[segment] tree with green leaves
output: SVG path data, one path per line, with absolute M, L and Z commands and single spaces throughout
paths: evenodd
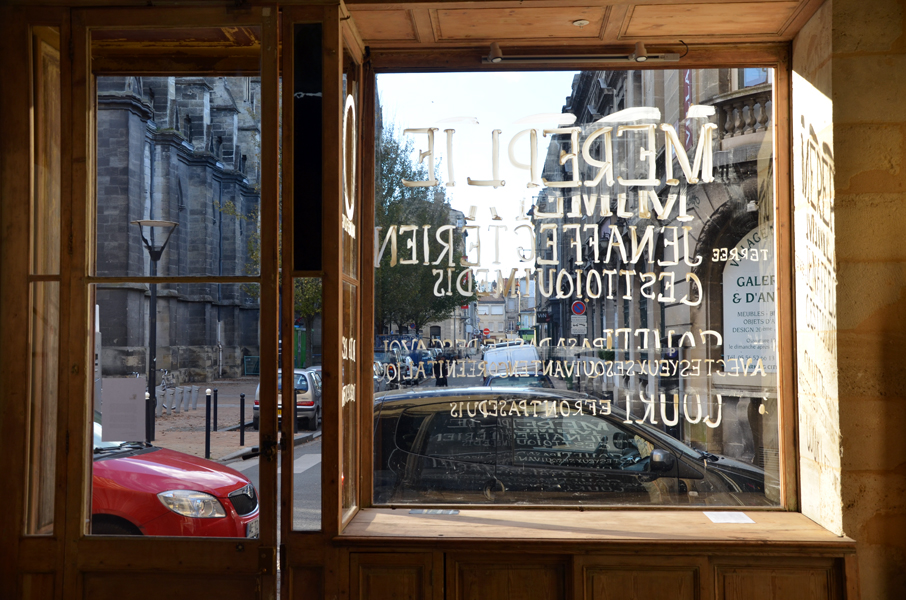
M 303 366 L 307 367 L 312 364 L 313 352 L 313 329 L 316 318 L 320 316 L 322 311 L 322 280 L 318 278 L 299 278 L 294 280 L 294 313 L 297 319 L 301 318 L 305 326 L 306 336 L 305 361 Z
M 437 242 L 434 233 L 442 226 L 455 225 L 453 210 L 447 201 L 445 188 L 441 185 L 430 187 L 405 187 L 401 181 L 423 181 L 428 179 L 428 167 L 412 160 L 413 144 L 411 140 L 401 142 L 394 127 L 382 129 L 377 155 L 376 192 L 376 225 L 382 229 L 376 235 L 380 244 L 391 226 L 416 225 L 420 231 L 422 226 L 430 225 L 429 245 L 431 257 L 438 257 L 441 251 L 441 244 Z M 437 265 L 401 264 L 390 266 L 390 253 L 385 253 L 375 275 L 375 324 L 376 334 L 393 325 L 414 327 L 417 333 L 428 323 L 445 320 L 450 317 L 456 307 L 473 301 L 475 296 L 463 297 L 455 291 L 450 295 L 437 296 L 433 293 L 438 275 L 432 269 L 443 269 L 446 274 L 447 258 Z M 452 282 L 467 268 L 460 266 L 460 258 L 463 254 L 464 244 L 460 231 L 454 230 L 453 262 L 456 266 L 452 276 Z M 444 274 L 443 279 L 446 288 L 447 278 Z

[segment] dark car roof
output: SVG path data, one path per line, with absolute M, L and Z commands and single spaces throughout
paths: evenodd
M 444 402 L 456 402 L 491 396 L 510 399 L 521 397 L 544 400 L 583 400 L 592 402 L 601 400 L 583 393 L 566 390 L 546 388 L 486 387 L 476 387 L 444 388 L 428 388 L 415 390 L 380 392 L 375 394 L 375 421 L 388 412 L 396 413 L 398 409 L 402 409 Z M 661 442 L 699 460 L 698 451 L 658 429 L 643 423 L 628 423 L 624 421 L 625 411 L 615 403 L 611 401 L 611 418 L 616 421 L 622 421 L 621 426 L 655 438 Z M 709 464 L 709 468 L 721 470 L 722 462 L 729 469 L 744 471 L 747 476 L 760 475 L 764 477 L 764 469 L 720 456 L 715 456 L 720 460 Z

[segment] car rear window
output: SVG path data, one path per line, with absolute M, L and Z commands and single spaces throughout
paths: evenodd
M 304 374 L 295 374 L 294 379 L 294 388 L 301 392 L 307 392 L 309 388 L 308 384 L 307 379 Z M 282 378 L 278 378 L 278 390 L 282 390 Z
M 396 434 L 396 446 L 406 452 L 442 459 L 452 459 L 460 461 L 493 465 L 496 459 L 497 443 L 496 417 L 477 415 L 473 417 L 454 417 L 450 415 L 450 408 L 448 403 L 436 405 L 437 411 L 427 411 L 423 408 L 406 410 L 400 417 Z

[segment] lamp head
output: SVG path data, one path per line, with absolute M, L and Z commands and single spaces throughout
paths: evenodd
M 488 57 L 488 61 L 492 63 L 500 63 L 503 59 L 503 55 L 498 43 L 493 41 L 490 45 L 490 51 Z
M 178 225 L 177 222 L 158 220 L 137 220 L 130 223 L 139 226 L 140 233 L 143 243 L 148 250 L 150 256 L 153 261 L 159 260 L 173 232 Z M 155 248 L 153 244 L 145 237 L 144 230 L 146 226 L 151 232 L 156 228 L 160 229 L 162 234 L 166 234 L 165 240 L 159 248 Z
M 634 52 L 631 56 L 632 60 L 639 62 L 644 62 L 648 60 L 648 55 L 647 51 L 643 42 L 640 41 L 636 43 Z

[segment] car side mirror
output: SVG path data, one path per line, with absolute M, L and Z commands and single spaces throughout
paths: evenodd
M 672 470 L 675 463 L 675 459 L 673 455 L 665 450 L 656 449 L 651 452 L 650 459 L 650 470 L 654 472 L 666 472 Z

